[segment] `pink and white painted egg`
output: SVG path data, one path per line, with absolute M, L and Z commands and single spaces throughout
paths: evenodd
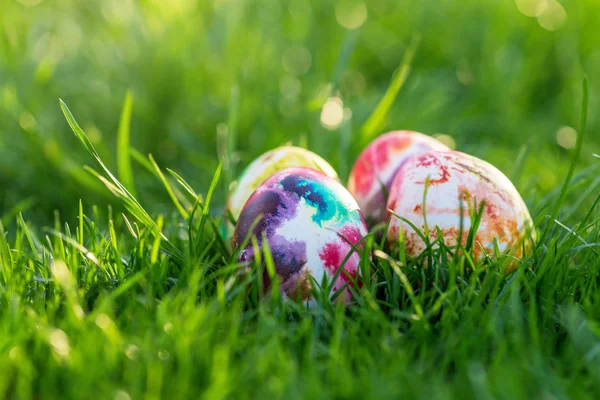
M 410 222 L 434 242 L 440 233 L 446 246 L 456 246 L 460 241 L 464 246 L 472 222 L 468 208 L 485 201 L 480 224 L 476 233 L 473 250 L 476 258 L 481 259 L 486 255 L 493 255 L 495 242 L 500 252 L 510 254 L 516 259 L 523 257 L 523 250 L 530 249 L 535 238 L 532 219 L 526 205 L 515 187 L 503 173 L 487 162 L 473 156 L 454 151 L 432 151 L 414 157 L 406 162 L 398 172 L 391 186 L 387 205 L 391 219 L 388 235 L 388 241 L 398 241 L 400 230 L 404 231 L 406 253 L 411 256 L 417 256 L 425 250 L 425 242 L 409 224 L 393 215 L 401 216 Z M 462 238 L 460 238 L 461 202 L 463 223 Z M 508 270 L 515 266 L 515 262 L 509 262 Z M 429 232 L 424 232 L 426 221 Z M 424 194 L 428 181 L 427 191 L 425 201 Z
M 414 156 L 433 150 L 446 151 L 450 150 L 446 145 L 429 136 L 413 131 L 402 130 L 400 131 L 393 131 L 380 136 L 371 142 L 359 156 L 351 171 L 347 187 L 349 191 L 356 199 L 364 215 L 367 222 L 370 226 L 386 220 L 386 209 L 387 193 L 390 189 L 395 175 L 404 164 Z

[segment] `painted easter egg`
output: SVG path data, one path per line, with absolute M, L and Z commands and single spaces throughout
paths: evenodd
M 409 131 L 393 131 L 380 136 L 371 142 L 359 156 L 351 171 L 347 187 L 350 192 L 356 199 L 367 221 L 370 226 L 385 220 L 386 216 L 386 205 L 387 197 L 394 178 L 401 166 L 414 155 L 433 150 L 451 150 L 446 146 L 433 138 L 417 132 Z
M 503 173 L 489 163 L 475 157 L 459 152 L 432 151 L 417 156 L 406 162 L 398 172 L 390 189 L 388 205 L 391 219 L 388 235 L 389 241 L 398 241 L 400 230 L 404 231 L 406 253 L 412 256 L 417 256 L 425 250 L 425 242 L 406 221 L 401 220 L 397 216 L 403 217 L 424 233 L 426 219 L 431 243 L 441 235 L 446 246 L 456 246 L 459 240 L 465 245 L 472 222 L 470 209 L 475 210 L 483 204 L 481 219 L 476 234 L 473 249 L 476 258 L 480 259 L 486 254 L 491 255 L 494 251 L 495 241 L 501 253 L 509 253 L 516 258 L 522 258 L 524 245 L 526 250 L 531 247 L 534 236 L 532 219 L 526 205 L 515 187 Z M 462 238 L 460 233 L 461 208 L 463 217 Z M 427 183 L 428 183 L 425 200 L 423 199 Z
M 248 200 L 241 213 L 236 226 L 233 238 L 234 247 L 239 247 L 249 235 L 255 236 L 262 249 L 263 238 L 267 240 L 280 282 L 282 293 L 289 298 L 315 304 L 312 298 L 310 275 L 319 285 L 326 274 L 332 282 L 338 269 L 343 268 L 333 286 L 332 296 L 348 282 L 342 294 L 337 298 L 347 302 L 351 296 L 349 286 L 354 284 L 354 278 L 358 275 L 360 255 L 353 248 L 359 249 L 364 244 L 360 241 L 368 232 L 361 212 L 356 202 L 350 194 L 340 183 L 318 171 L 308 168 L 297 167 L 286 169 L 275 174 L 262 183 Z M 250 242 L 245 248 L 240 249 L 239 262 L 251 264 L 255 258 L 253 246 Z
M 289 167 L 307 167 L 320 171 L 324 174 L 332 178 L 337 179 L 337 174 L 327 161 L 316 154 L 303 148 L 292 146 L 282 146 L 269 151 L 263 154 L 252 162 L 244 171 L 241 175 L 235 188 L 231 194 L 228 201 L 228 208 L 236 220 L 239 216 L 241 211 L 248 199 L 261 183 L 275 173 Z

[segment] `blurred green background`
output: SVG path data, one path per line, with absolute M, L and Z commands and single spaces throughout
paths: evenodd
M 590 76 L 590 114 L 582 162 L 591 164 L 600 144 L 597 115 L 600 71 L 600 0 L 341 0 L 142 0 L 0 0 L 0 217 L 26 208 L 29 220 L 50 221 L 55 208 L 72 219 L 80 197 L 88 204 L 108 204 L 113 198 L 81 165 L 94 165 L 67 126 L 57 100 L 62 97 L 111 168 L 116 169 L 116 135 L 126 92 L 132 90 L 131 146 L 143 154 L 152 153 L 160 166 L 176 170 L 200 192 L 206 191 L 220 157 L 227 156 L 225 179 L 215 201 L 222 207 L 227 186 L 248 162 L 264 151 L 287 142 L 306 146 L 331 162 L 343 179 L 368 138 L 361 134 L 361 128 L 385 92 L 411 41 L 420 40 L 409 77 L 378 131 L 412 129 L 431 134 L 443 134 L 442 140 L 455 143 L 457 148 L 487 159 L 513 178 L 529 203 L 562 182 L 578 125 L 582 78 Z M 172 208 L 158 180 L 134 160 L 135 183 L 143 205 L 153 212 Z

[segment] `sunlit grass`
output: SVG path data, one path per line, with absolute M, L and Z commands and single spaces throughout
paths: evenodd
M 600 389 L 600 279 L 599 148 L 597 106 L 599 65 L 596 41 L 600 12 L 598 1 L 409 1 L 399 6 L 386 0 L 318 2 L 308 0 L 272 1 L 79 1 L 0 0 L 0 396 L 4 398 L 332 398 L 593 398 Z M 539 236 L 535 248 L 507 275 L 507 257 L 476 264 L 467 253 L 437 243 L 415 260 L 406 255 L 400 242 L 391 246 L 382 239 L 386 226 L 378 226 L 363 242 L 360 279 L 349 307 L 332 301 L 332 281 L 314 282 L 316 306 L 310 308 L 283 299 L 275 285 L 265 293 L 262 273 L 274 274 L 268 250 L 251 270 L 237 264 L 237 253 L 224 238 L 224 203 L 231 183 L 255 156 L 288 142 L 310 148 L 333 164 L 343 181 L 360 150 L 375 136 L 390 129 L 417 129 L 496 164 L 516 184 L 530 209 Z M 589 76 L 589 100 L 580 87 L 585 75 Z

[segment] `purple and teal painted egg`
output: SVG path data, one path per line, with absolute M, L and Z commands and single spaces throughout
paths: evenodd
M 362 239 L 368 232 L 361 212 L 355 200 L 340 183 L 318 171 L 308 168 L 297 167 L 286 169 L 275 174 L 262 183 L 247 201 L 239 217 L 233 237 L 233 245 L 238 248 L 250 234 L 255 236 L 262 250 L 263 236 L 267 240 L 279 279 L 282 293 L 289 298 L 306 302 L 313 303 L 310 276 L 320 285 L 324 276 L 332 280 L 339 268 L 345 268 L 338 276 L 333 286 L 332 296 L 348 282 L 342 294 L 338 298 L 345 302 L 351 298 L 350 288 L 359 272 L 360 256 L 350 243 L 358 249 L 362 247 Z M 251 265 L 255 256 L 253 247 L 250 242 L 246 247 L 240 250 L 239 261 Z

